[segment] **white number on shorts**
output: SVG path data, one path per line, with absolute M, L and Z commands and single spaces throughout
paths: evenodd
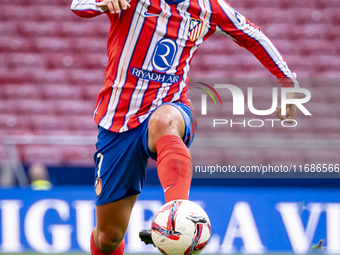
M 100 158 L 99 164 L 98 165 L 97 178 L 101 177 L 100 176 L 100 172 L 104 156 L 102 155 L 104 154 L 98 153 L 97 156 L 97 158 Z

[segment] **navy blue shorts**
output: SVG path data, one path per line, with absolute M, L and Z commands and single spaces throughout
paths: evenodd
M 96 205 L 102 205 L 141 193 L 145 180 L 145 173 L 149 156 L 156 160 L 156 154 L 151 152 L 148 147 L 148 122 L 151 115 L 145 121 L 136 128 L 120 133 L 109 131 L 99 126 L 98 139 L 96 145 L 97 150 L 94 156 L 96 167 L 95 179 Z M 187 106 L 181 103 L 164 103 L 176 107 L 181 113 L 185 122 L 185 135 L 183 141 L 189 147 L 193 140 L 196 127 L 196 122 L 194 118 L 192 110 Z

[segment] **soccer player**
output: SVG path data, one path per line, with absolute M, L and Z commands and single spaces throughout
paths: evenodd
M 223 0 L 132 0 L 128 3 L 124 0 L 73 0 L 72 9 L 79 17 L 89 18 L 106 13 L 111 23 L 107 46 L 108 64 L 105 73 L 104 85 L 97 98 L 94 117 L 99 129 L 95 155 L 96 169 L 96 225 L 91 236 L 91 254 L 124 254 L 124 238 L 133 206 L 143 187 L 147 162 L 149 157 L 157 160 L 157 171 L 164 193 L 166 202 L 176 199 L 188 199 L 191 180 L 192 163 L 188 148 L 193 140 L 195 128 L 195 119 L 186 94 L 189 80 L 188 75 L 190 63 L 198 46 L 213 33 L 224 35 L 251 52 L 278 80 L 284 86 L 298 86 L 295 74 L 291 72 L 283 58 L 268 38 L 262 33 L 260 29 L 239 13 Z M 295 113 L 294 105 L 288 105 L 287 116 L 282 116 L 277 109 L 277 115 L 280 119 L 293 118 Z M 145 240 L 147 233 L 141 233 Z

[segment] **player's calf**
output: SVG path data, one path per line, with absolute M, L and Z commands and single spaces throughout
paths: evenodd
M 191 182 L 191 164 L 192 166 L 191 158 L 189 150 L 180 138 L 172 135 L 167 135 L 169 136 L 164 136 L 158 140 L 156 144 L 157 154 L 157 170 L 159 179 L 163 188 L 166 202 L 178 199 L 188 199 Z

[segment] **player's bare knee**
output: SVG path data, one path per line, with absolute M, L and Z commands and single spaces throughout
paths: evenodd
M 149 123 L 149 128 L 151 136 L 157 135 L 159 136 L 178 133 L 176 126 L 175 126 L 171 115 L 169 114 L 163 113 L 165 114 L 159 114 L 151 117 Z
M 110 252 L 116 249 L 124 238 L 124 233 L 118 230 L 114 231 L 104 232 L 99 232 L 98 230 L 98 245 L 100 246 L 100 250 L 105 253 L 108 252 Z

